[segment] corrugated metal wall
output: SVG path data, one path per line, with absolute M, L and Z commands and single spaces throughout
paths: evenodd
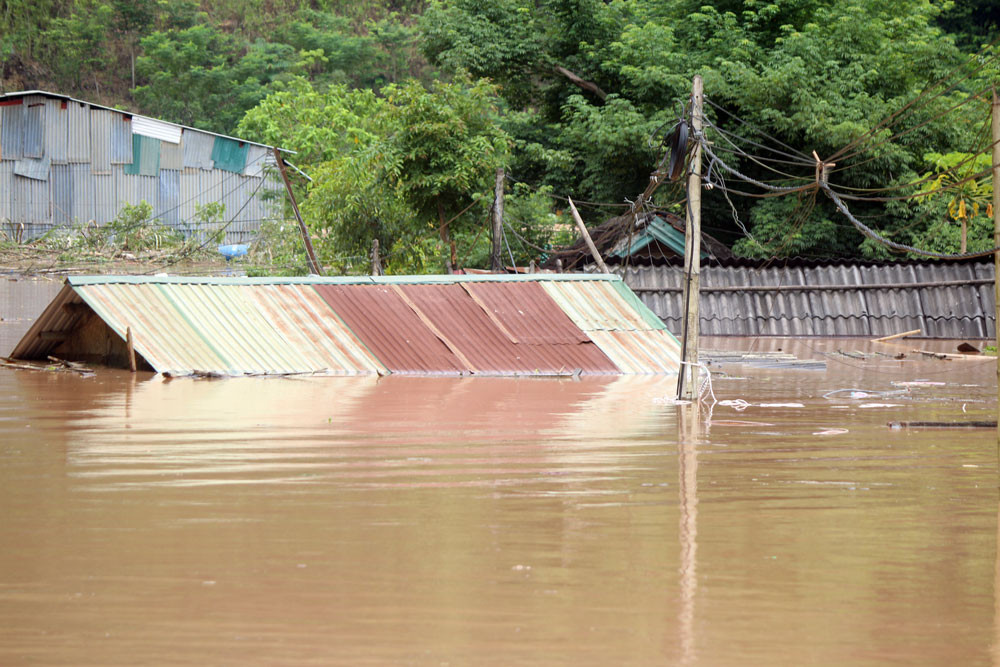
M 110 174 L 111 168 L 111 130 L 113 120 L 117 120 L 113 112 L 100 109 L 92 109 L 90 115 L 90 143 L 91 149 L 90 166 L 93 174 Z
M 867 265 L 845 263 L 825 265 L 759 268 L 710 266 L 701 269 L 700 323 L 702 335 L 741 336 L 855 336 L 878 337 L 919 328 L 926 338 L 993 338 L 995 334 L 993 267 L 991 262 L 940 263 Z M 626 282 L 671 330 L 680 330 L 682 311 L 682 270 L 674 266 L 631 266 L 624 276 Z
M 278 206 L 264 202 L 261 193 L 280 190 L 280 184 L 261 167 L 272 160 L 268 149 L 157 121 L 140 117 L 138 132 L 131 115 L 60 97 L 34 94 L 0 96 L 0 231 L 8 234 L 13 224 L 24 223 L 26 240 L 59 226 L 70 226 L 95 221 L 100 224 L 113 220 L 123 205 L 149 202 L 155 218 L 186 233 L 204 235 L 197 227 L 196 206 L 218 201 L 226 206 L 222 224 L 229 222 L 225 240 L 230 243 L 252 240 L 262 220 L 273 215 Z M 212 160 L 213 148 L 224 162 L 219 169 Z
M 0 159 L 7 160 L 16 160 L 23 157 L 23 150 L 25 130 L 25 122 L 24 118 L 25 106 L 21 104 L 11 104 L 0 106 L 0 111 L 3 115 L 3 121 L 0 127 Z

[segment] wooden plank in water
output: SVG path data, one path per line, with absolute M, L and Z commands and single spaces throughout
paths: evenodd
M 934 428 L 951 429 L 974 428 L 997 428 L 997 421 L 963 421 L 955 422 L 933 421 L 891 421 L 886 424 L 890 429 L 915 428 Z

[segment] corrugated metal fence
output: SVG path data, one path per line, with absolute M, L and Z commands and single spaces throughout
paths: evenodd
M 883 336 L 919 328 L 926 338 L 991 338 L 995 337 L 993 262 L 884 264 L 832 263 L 827 265 L 770 267 L 710 266 L 701 268 L 701 335 L 740 336 Z M 674 331 L 681 329 L 683 272 L 680 266 L 634 266 L 624 272 L 625 281 L 653 311 Z

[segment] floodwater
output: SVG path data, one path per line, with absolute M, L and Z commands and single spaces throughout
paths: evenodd
M 996 417 L 996 369 L 992 360 L 951 361 L 823 356 L 824 351 L 952 350 L 955 343 L 910 341 L 897 348 L 843 340 L 708 340 L 706 347 L 786 351 L 828 362 L 827 371 L 764 369 L 728 364 L 712 383 L 718 401 L 746 400 L 751 406 L 675 406 L 662 379 L 357 378 L 174 380 L 104 369 L 91 376 L 0 369 L 0 665 L 368 665 L 553 665 L 994 664 L 999 653 L 997 437 L 993 430 L 889 430 L 889 420 L 982 420 Z M 904 393 L 823 398 L 824 393 L 843 388 Z

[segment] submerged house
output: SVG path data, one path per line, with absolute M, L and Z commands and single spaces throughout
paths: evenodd
M 138 367 L 170 375 L 392 374 L 467 375 L 677 374 L 679 342 L 617 275 L 532 274 L 521 275 L 264 278 L 207 278 L 116 276 L 71 277 L 11 353 L 15 359 L 44 359 L 48 356 L 127 367 L 133 354 Z
M 217 202 L 225 205 L 226 243 L 246 241 L 258 231 L 261 220 L 274 215 L 275 193 L 281 186 L 265 167 L 273 162 L 272 149 L 264 145 L 178 125 L 44 91 L 25 91 L 0 95 L 0 230 L 10 238 L 27 240 L 59 227 L 91 223 L 102 224 L 114 219 L 124 205 L 146 201 L 153 208 L 153 218 L 188 235 L 208 230 L 197 228 L 197 206 Z

